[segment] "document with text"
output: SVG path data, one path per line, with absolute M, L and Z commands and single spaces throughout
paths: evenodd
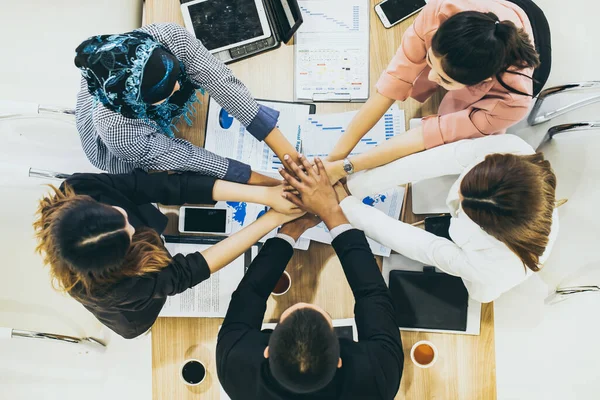
M 210 278 L 191 288 L 175 296 L 169 296 L 159 316 L 164 317 L 203 317 L 224 318 L 226 313 L 233 293 L 244 276 L 245 257 L 244 253 L 230 264 L 210 276 Z M 180 254 L 186 255 L 195 252 L 205 250 L 211 246 L 185 243 L 172 243 L 166 242 L 165 246 L 171 255 Z

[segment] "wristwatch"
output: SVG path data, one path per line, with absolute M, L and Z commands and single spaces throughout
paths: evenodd
M 354 167 L 351 161 L 347 158 L 346 157 L 343 161 L 343 168 L 345 172 L 349 175 L 352 175 L 354 172 Z

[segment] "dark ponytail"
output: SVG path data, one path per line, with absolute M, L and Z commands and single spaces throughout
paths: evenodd
M 520 69 L 539 67 L 539 56 L 533 45 L 529 36 L 522 28 L 517 28 L 512 21 L 505 20 L 501 22 L 493 12 L 484 13 L 473 11 L 466 11 L 454 15 L 443 23 L 432 38 L 432 49 L 435 55 L 442 59 L 442 68 L 449 77 L 465 85 L 473 85 L 495 76 L 504 87 L 519 94 L 530 95 L 518 91 L 509 87 L 503 83 L 499 76 L 510 67 L 516 67 Z

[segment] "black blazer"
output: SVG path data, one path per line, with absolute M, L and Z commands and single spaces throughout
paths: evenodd
M 340 338 L 342 365 L 329 385 L 315 393 L 301 395 L 289 393 L 277 383 L 270 373 L 268 360 L 262 355 L 269 340 L 270 332 L 262 332 L 261 327 L 266 309 L 266 302 L 293 253 L 292 247 L 279 237 L 268 240 L 249 268 L 238 288 L 234 293 L 224 322 L 218 335 L 217 354 L 217 370 L 219 379 L 223 387 L 232 400 L 268 400 L 331 399 L 350 400 L 355 399 L 384 400 L 393 399 L 398 391 L 403 368 L 403 353 L 399 331 L 395 319 L 392 300 L 363 232 L 353 229 L 338 236 L 332 243 L 341 261 L 347 279 L 355 297 L 355 318 L 358 330 L 359 343 Z
M 71 186 L 77 194 L 90 196 L 101 203 L 120 207 L 126 210 L 131 224 L 136 228 L 149 226 L 161 235 L 167 224 L 167 217 L 151 204 L 180 205 L 186 203 L 213 204 L 212 191 L 216 179 L 192 173 L 169 174 L 165 172 L 161 173 L 149 174 L 140 170 L 136 170 L 128 174 L 75 174 L 64 182 L 61 189 L 67 184 Z M 171 264 L 160 271 L 140 277 L 123 279 L 106 290 L 100 299 L 83 297 L 82 304 L 95 315 L 98 320 L 118 334 L 127 339 L 136 337 L 148 330 L 156 320 L 168 296 L 176 295 L 210 277 L 210 270 L 203 256 L 197 252 L 185 256 L 178 254 L 173 256 Z M 84 293 L 80 286 L 73 289 L 81 297 Z

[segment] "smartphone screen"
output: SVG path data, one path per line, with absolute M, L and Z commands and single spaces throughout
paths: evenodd
M 201 232 L 226 233 L 226 226 L 227 210 L 223 209 L 211 209 L 185 208 L 184 230 L 188 232 Z
M 336 326 L 335 328 L 334 326 L 334 331 L 336 334 L 338 338 L 344 338 L 348 339 L 352 341 L 354 339 L 353 330 L 353 326 Z
M 406 17 L 418 10 L 426 5 L 425 0 L 389 0 L 384 2 L 380 3 L 380 7 L 390 23 L 393 24 Z

